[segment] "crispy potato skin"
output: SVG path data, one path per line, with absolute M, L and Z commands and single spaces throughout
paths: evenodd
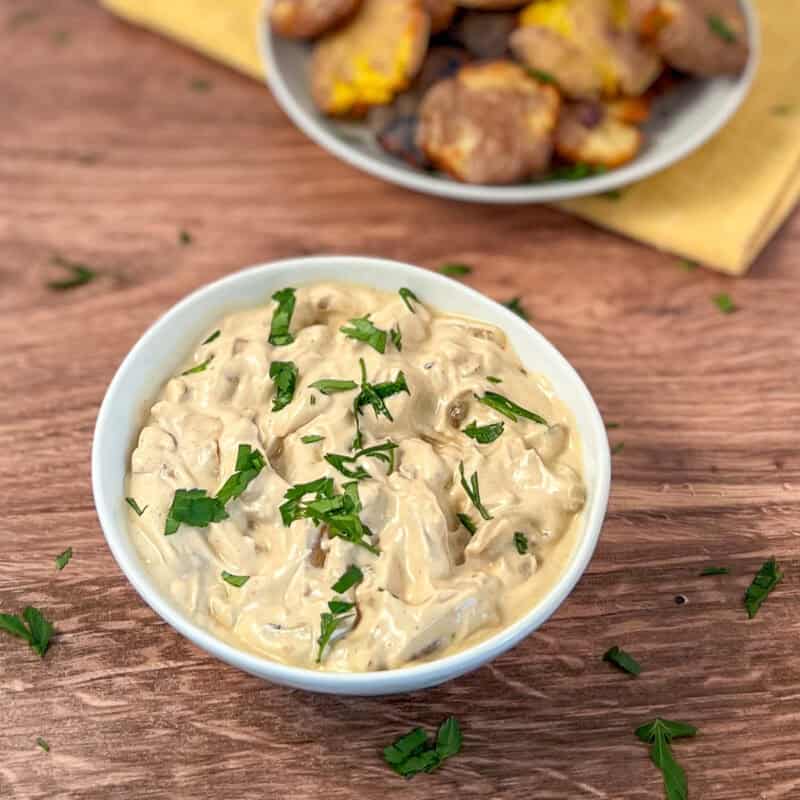
M 344 22 L 358 10 L 361 0 L 274 0 L 269 13 L 270 24 L 279 35 L 289 38 L 314 38 L 331 30 Z
M 417 72 L 427 49 L 430 26 L 429 16 L 422 6 L 422 0 L 363 0 L 360 10 L 350 22 L 318 41 L 314 47 L 310 68 L 312 97 L 319 108 L 326 114 L 338 116 L 361 116 L 372 106 L 389 104 L 396 94 L 406 89 Z
M 746 66 L 749 56 L 746 21 L 736 0 L 649 0 L 639 0 L 634 19 L 642 36 L 649 40 L 669 65 L 679 70 L 703 77 L 738 73 Z M 722 34 L 713 21 L 718 21 L 733 36 L 733 40 Z
M 567 161 L 611 169 L 622 165 L 632 160 L 639 152 L 643 143 L 643 135 L 637 127 L 624 121 L 615 115 L 612 110 L 599 104 L 575 103 L 567 106 L 562 110 L 555 136 L 555 148 L 557 153 Z
M 506 184 L 516 182 L 547 170 L 552 152 L 552 135 L 558 120 L 560 96 L 552 86 L 542 84 L 529 77 L 521 67 L 508 60 L 464 66 L 455 77 L 437 83 L 428 91 L 421 105 L 417 142 L 433 164 L 461 181 L 479 184 Z
M 438 33 L 446 29 L 452 21 L 457 9 L 454 0 L 423 0 L 423 5 L 430 17 L 430 30 L 432 34 Z

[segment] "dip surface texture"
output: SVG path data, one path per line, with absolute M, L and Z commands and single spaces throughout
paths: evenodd
M 384 670 L 449 654 L 497 632 L 525 614 L 559 579 L 582 531 L 585 495 L 579 442 L 572 417 L 543 377 L 525 372 L 500 329 L 474 320 L 435 312 L 411 294 L 388 294 L 353 285 L 325 283 L 279 292 L 261 308 L 229 314 L 210 330 L 183 373 L 168 382 L 150 411 L 131 459 L 127 493 L 144 512 L 129 510 L 130 532 L 155 583 L 195 622 L 228 642 L 283 663 L 336 671 Z

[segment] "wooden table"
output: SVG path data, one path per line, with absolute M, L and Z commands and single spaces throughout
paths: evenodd
M 381 798 L 660 799 L 661 779 L 632 730 L 655 714 L 696 723 L 702 735 L 674 746 L 695 798 L 722 800 L 800 798 L 800 659 L 797 654 L 800 612 L 800 396 L 798 392 L 800 216 L 794 215 L 744 281 L 682 270 L 677 259 L 607 234 L 548 208 L 462 205 L 408 193 L 355 172 L 314 146 L 289 124 L 264 88 L 147 33 L 127 27 L 83 0 L 5 0 L 0 7 L 0 416 L 0 493 L 3 517 L 0 607 L 5 612 L 40 605 L 55 622 L 59 633 L 43 661 L 16 639 L 0 637 L 0 798 L 193 798 Z M 520 294 L 536 325 L 581 370 L 624 449 L 617 454 L 610 512 L 598 552 L 572 597 L 535 636 L 480 671 L 434 690 L 387 699 L 339 699 L 276 688 L 215 661 L 180 637 L 145 606 L 113 562 L 97 523 L 90 489 L 89 452 L 96 411 L 115 368 L 148 324 L 191 289 L 246 265 L 311 252 L 369 253 L 431 266 L 453 259 L 476 266 L 468 282 L 500 300 Z M 466 734 L 463 753 L 438 772 L 405 782 L 386 770 L 380 748 L 417 723 L 432 728 L 449 714 L 458 715 Z M 762 561 L 774 553 L 787 576 L 752 622 L 745 617 L 741 594 Z M 70 292 L 51 292 L 44 284 L 62 273 L 50 261 L 57 254 L 102 269 L 100 280 Z M 599 659 L 615 642 L 633 652 L 646 668 L 639 679 L 628 678 Z M 723 316 L 710 300 L 718 292 L 729 292 L 740 310 Z M 53 557 L 71 544 L 75 558 L 56 574 Z M 731 566 L 730 577 L 698 578 L 707 565 Z M 192 244 L 179 244 L 180 229 L 191 232 Z M 35 745 L 37 735 L 51 743 L 47 754 Z

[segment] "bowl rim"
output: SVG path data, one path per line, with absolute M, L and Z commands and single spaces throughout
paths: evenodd
M 761 40 L 758 16 L 751 0 L 738 0 L 746 20 L 750 54 L 745 70 L 735 78 L 728 94 L 710 116 L 679 144 L 662 153 L 651 155 L 647 160 L 637 157 L 628 164 L 603 174 L 572 181 L 552 181 L 504 186 L 466 184 L 449 178 L 433 176 L 400 163 L 385 163 L 329 132 L 316 115 L 305 111 L 288 86 L 276 55 L 268 13 L 273 0 L 263 0 L 263 10 L 258 22 L 257 43 L 267 83 L 278 103 L 293 123 L 311 140 L 343 161 L 364 172 L 393 184 L 422 193 L 463 201 L 502 204 L 551 202 L 606 193 L 647 178 L 682 160 L 705 143 L 722 129 L 746 99 L 754 80 L 760 60 Z
M 163 313 L 134 344 L 114 374 L 102 402 L 95 426 L 91 457 L 92 488 L 98 517 L 107 543 L 119 567 L 142 599 L 181 635 L 210 654 L 249 673 L 283 684 L 316 692 L 340 694 L 385 694 L 424 688 L 471 671 L 509 649 L 538 628 L 559 608 L 585 571 L 597 545 L 607 508 L 610 487 L 611 463 L 605 425 L 593 397 L 575 368 L 540 332 L 499 303 L 467 285 L 431 271 L 398 261 L 360 256 L 319 255 L 268 262 L 234 272 L 194 290 Z M 526 613 L 510 625 L 478 643 L 441 659 L 383 671 L 361 672 L 328 672 L 283 664 L 228 643 L 195 623 L 152 584 L 134 547 L 129 555 L 122 544 L 129 535 L 126 526 L 116 526 L 114 504 L 119 504 L 122 498 L 110 496 L 103 485 L 104 441 L 114 424 L 119 395 L 131 392 L 130 375 L 136 362 L 155 347 L 163 346 L 165 334 L 174 331 L 174 319 L 193 305 L 208 301 L 224 288 L 264 276 L 265 293 L 275 286 L 275 271 L 292 270 L 292 284 L 301 285 L 321 280 L 337 280 L 312 275 L 307 279 L 295 272 L 310 268 L 331 269 L 355 262 L 364 269 L 364 286 L 372 285 L 367 277 L 372 270 L 392 270 L 403 274 L 411 288 L 419 277 L 440 285 L 443 290 L 461 292 L 473 305 L 494 304 L 501 312 L 506 330 L 517 328 L 517 333 L 528 338 L 531 349 L 549 353 L 565 380 L 573 384 L 587 413 L 583 415 L 570 406 L 577 421 L 583 420 L 591 435 L 595 458 L 594 481 L 591 487 L 592 504 L 585 514 L 583 534 L 556 584 Z M 144 403 L 143 389 L 133 395 Z M 130 441 L 126 464 L 134 444 Z M 226 312 L 221 306 L 218 316 Z

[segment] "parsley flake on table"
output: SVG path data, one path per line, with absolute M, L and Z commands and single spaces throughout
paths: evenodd
M 363 578 L 363 572 L 357 565 L 351 565 L 342 575 L 332 587 L 332 590 L 338 594 L 342 594 L 354 586 L 362 582 Z
M 28 642 L 29 646 L 41 657 L 45 655 L 54 631 L 54 625 L 46 619 L 40 610 L 32 606 L 28 606 L 23 611 L 21 616 L 10 614 L 0 613 L 0 630 Z
M 663 776 L 665 792 L 667 800 L 688 800 L 688 786 L 685 772 L 675 760 L 671 748 L 671 743 L 673 739 L 685 737 L 694 737 L 697 732 L 696 728 L 686 723 L 656 718 L 653 722 L 645 724 L 636 729 L 635 734 L 642 741 L 650 745 L 650 756 L 652 761 L 661 771 Z
M 738 308 L 734 303 L 731 297 L 726 293 L 719 293 L 712 298 L 714 303 L 722 314 L 730 314 L 735 312 Z
M 608 649 L 603 655 L 602 660 L 613 664 L 622 670 L 632 675 L 637 676 L 641 673 L 641 666 L 629 653 L 615 645 Z
M 227 583 L 235 587 L 240 588 L 246 584 L 249 580 L 251 576 L 245 576 L 232 574 L 226 571 L 222 571 L 221 574 L 222 579 Z
M 97 278 L 97 272 L 82 263 L 71 261 L 55 255 L 52 259 L 52 263 L 63 268 L 71 273 L 70 277 L 57 281 L 52 281 L 47 284 L 48 288 L 55 291 L 65 291 L 77 288 L 87 284 Z
M 286 288 L 273 294 L 272 298 L 278 305 L 273 313 L 268 340 L 273 346 L 285 346 L 290 344 L 294 341 L 294 337 L 289 330 L 296 303 L 295 288 Z
M 461 461 L 459 467 L 461 478 L 461 485 L 465 491 L 469 498 L 484 520 L 490 520 L 493 518 L 482 504 L 480 493 L 478 477 L 477 471 L 473 473 L 468 484 L 465 476 L 463 461 Z
M 72 546 L 68 547 L 61 553 L 55 557 L 55 561 L 56 569 L 59 571 L 63 570 L 65 566 L 69 563 L 73 555 L 73 551 Z
M 470 265 L 454 262 L 452 263 L 444 263 L 438 270 L 443 274 L 452 277 L 460 277 L 468 275 L 472 273 L 473 269 Z
M 297 367 L 294 362 L 275 361 L 270 364 L 269 375 L 275 385 L 276 390 L 272 406 L 272 411 L 276 412 L 281 410 L 290 404 L 293 399 L 299 372 Z
M 521 297 L 517 296 L 502 304 L 511 311 L 524 320 L 529 322 L 529 316 L 521 303 Z
M 212 82 L 207 79 L 203 78 L 194 78 L 189 82 L 189 86 L 193 91 L 200 92 L 206 92 L 210 91 L 213 85 Z
M 50 753 L 50 746 L 48 742 L 42 737 L 37 737 L 36 742 L 37 746 L 41 748 L 44 751 Z
M 706 576 L 725 575 L 730 574 L 730 569 L 727 567 L 706 567 L 698 574 L 701 576 Z
M 474 395 L 480 402 L 515 422 L 521 417 L 528 419 L 543 425 L 548 425 L 547 421 L 541 416 L 522 407 L 505 397 L 495 392 L 488 391 L 481 397 Z
M 469 437 L 473 439 L 480 444 L 488 444 L 493 442 L 504 432 L 504 422 L 495 423 L 483 426 L 478 426 L 475 420 L 462 431 Z
M 452 716 L 444 720 L 439 727 L 435 742 L 430 740 L 427 734 L 419 727 L 398 738 L 392 745 L 385 748 L 383 752 L 385 762 L 400 776 L 409 777 L 424 772 L 430 772 L 439 767 L 447 759 L 459 753 L 462 746 L 463 737 L 458 721 Z
M 179 243 L 184 246 L 188 246 L 193 242 L 193 238 L 191 234 L 185 229 L 181 229 L 179 232 Z
M 411 301 L 420 304 L 422 303 L 412 290 L 405 288 L 401 288 L 398 292 L 403 301 L 407 307 L 412 313 L 416 313 Z
M 765 561 L 747 589 L 744 596 L 744 601 L 749 619 L 754 617 L 767 597 L 777 586 L 783 578 L 783 573 L 780 569 L 775 558 Z
M 625 444 L 624 442 L 620 442 L 616 444 L 611 448 L 611 454 L 616 455 L 620 453 L 624 450 Z
M 385 353 L 387 337 L 386 331 L 379 329 L 372 323 L 368 315 L 363 317 L 350 319 L 347 326 L 342 326 L 339 331 L 349 338 L 366 343 L 375 350 L 381 354 Z
M 126 497 L 125 499 L 126 503 L 130 506 L 137 515 L 137 516 L 141 517 L 144 513 L 148 507 L 141 508 L 133 497 Z

